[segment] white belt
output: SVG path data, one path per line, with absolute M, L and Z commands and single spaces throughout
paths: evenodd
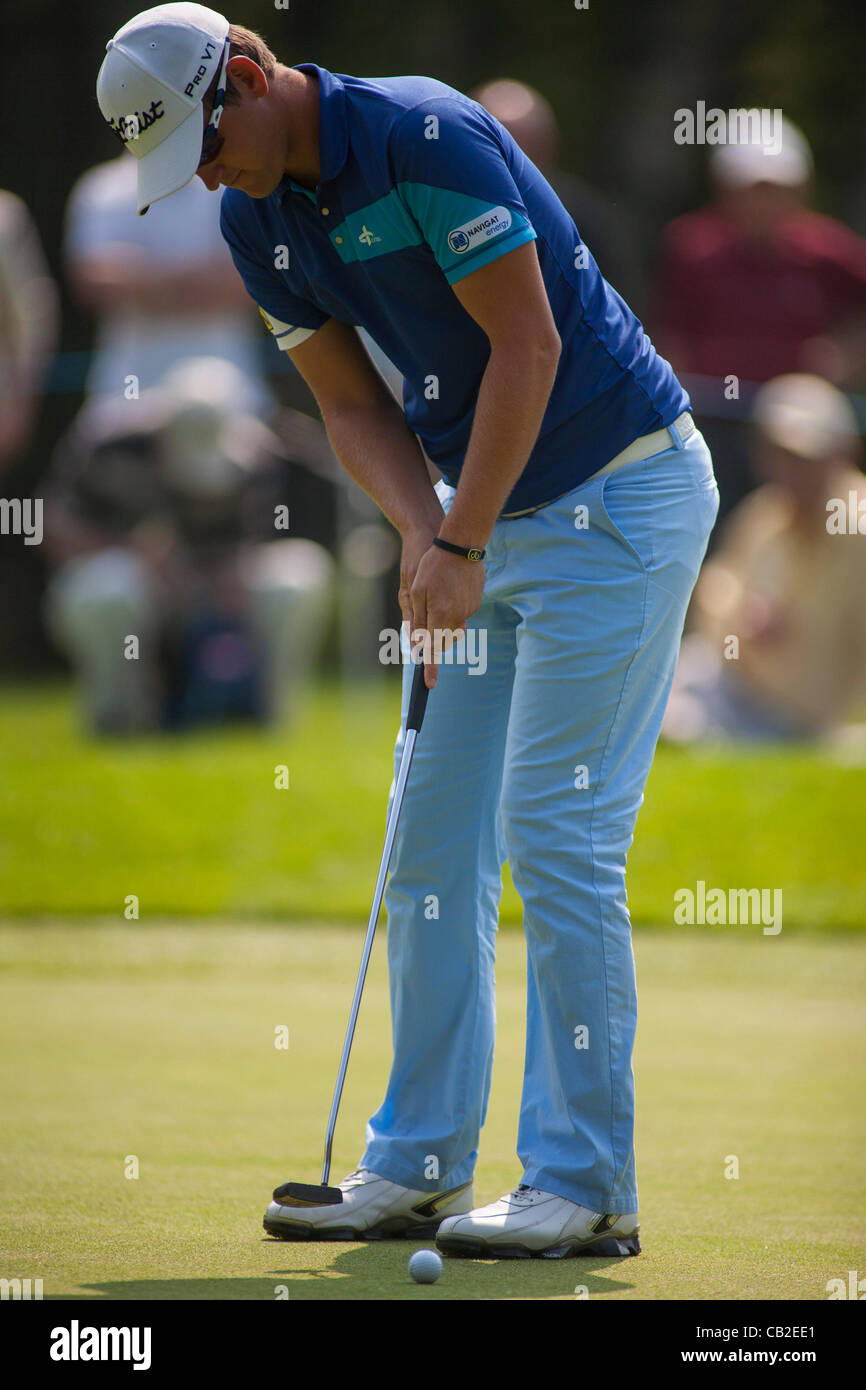
M 601 468 L 584 481 L 589 482 L 599 477 L 609 474 L 630 463 L 640 461 L 667 450 L 670 446 L 675 432 L 682 443 L 697 429 L 690 413 L 686 410 L 671 425 L 644 436 L 639 437 Z M 564 493 L 547 502 L 521 512 L 502 514 L 506 520 L 528 515 L 568 494 Z
M 648 458 L 667 449 L 671 441 L 671 432 L 676 431 L 680 441 L 684 442 L 696 429 L 694 421 L 689 412 L 683 412 L 671 425 L 635 440 L 586 481 L 608 474 L 627 464 Z

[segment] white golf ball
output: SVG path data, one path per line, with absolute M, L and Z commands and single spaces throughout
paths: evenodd
M 443 1261 L 435 1251 L 428 1249 L 423 1249 L 415 1252 L 410 1258 L 408 1267 L 410 1275 L 415 1282 L 427 1284 L 435 1282 L 443 1272 Z

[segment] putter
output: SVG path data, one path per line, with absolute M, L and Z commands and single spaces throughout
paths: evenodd
M 285 1206 L 310 1207 L 342 1204 L 343 1198 L 342 1189 L 328 1185 L 334 1132 L 363 990 L 393 845 L 416 740 L 421 728 L 429 692 L 424 682 L 424 663 L 419 661 L 414 673 L 406 724 L 406 735 L 391 810 L 387 821 L 385 839 L 365 941 L 328 1122 L 321 1185 L 288 1182 L 274 1190 L 273 1200 Z

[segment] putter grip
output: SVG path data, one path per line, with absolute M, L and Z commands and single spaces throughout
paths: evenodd
M 429 692 L 424 681 L 424 665 L 421 661 L 415 667 L 407 717 L 406 729 L 420 731 L 422 725 Z

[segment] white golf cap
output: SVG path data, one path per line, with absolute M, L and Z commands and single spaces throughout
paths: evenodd
M 745 187 L 764 182 L 791 187 L 800 187 L 808 181 L 813 171 L 812 153 L 805 136 L 794 124 L 773 110 L 759 110 L 760 122 L 757 130 L 749 124 L 747 140 L 731 140 L 715 149 L 711 156 L 711 171 L 718 183 L 729 188 Z
M 123 26 L 107 44 L 107 51 L 97 79 L 97 98 L 102 114 L 129 151 L 138 159 L 138 213 L 144 214 L 150 204 L 181 189 L 193 178 L 200 163 L 203 135 L 202 100 L 224 59 L 230 21 L 212 9 L 193 3 L 168 3 L 145 10 Z
M 778 377 L 762 385 L 756 394 L 752 406 L 752 419 L 767 438 L 788 451 L 805 459 L 816 460 L 832 457 L 839 452 L 849 453 L 855 448 L 859 433 L 857 417 L 846 396 L 824 379 L 808 374 L 791 374 Z

